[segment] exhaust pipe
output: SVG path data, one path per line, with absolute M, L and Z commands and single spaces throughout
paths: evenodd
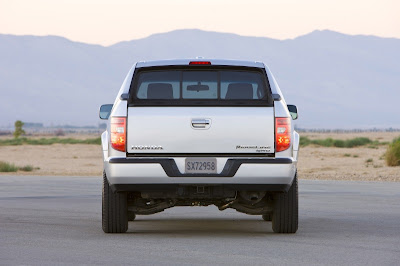
M 249 202 L 253 205 L 259 202 L 263 199 L 266 194 L 266 192 L 260 191 L 241 191 L 240 194 L 241 198 Z
M 252 193 L 250 196 L 250 201 L 253 201 L 254 202 L 258 200 L 259 199 L 259 195 L 256 193 Z

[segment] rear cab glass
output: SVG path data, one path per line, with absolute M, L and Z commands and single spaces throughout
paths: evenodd
M 269 83 L 264 69 L 249 67 L 229 67 L 207 66 L 168 66 L 164 67 L 149 67 L 136 69 L 131 85 L 130 91 L 129 106 L 139 105 L 150 106 L 189 106 L 193 105 L 218 106 L 272 106 L 273 104 Z

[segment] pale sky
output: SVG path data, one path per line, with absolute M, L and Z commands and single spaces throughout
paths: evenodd
M 263 0 L 144 0 L 140 1 L 132 0 L 115 0 L 111 1 L 99 0 L 0 0 L 0 33 L 4 34 L 27 35 L 56 35 L 65 37 L 74 41 L 105 45 L 109 45 L 122 41 L 143 38 L 155 33 L 160 33 L 180 29 L 191 29 L 195 28 L 210 31 L 227 32 L 247 36 L 269 37 L 279 39 L 294 38 L 318 29 L 328 29 L 348 34 L 361 34 L 400 38 L 400 0 Z

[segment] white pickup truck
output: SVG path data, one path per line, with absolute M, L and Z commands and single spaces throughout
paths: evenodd
M 107 129 L 101 136 L 104 164 L 102 209 L 102 227 L 105 233 L 122 233 L 128 230 L 128 221 L 133 221 L 137 215 L 153 214 L 175 206 L 202 206 L 215 205 L 221 210 L 232 208 L 247 214 L 260 215 L 267 221 L 272 221 L 273 231 L 279 233 L 295 233 L 298 228 L 298 187 L 296 174 L 299 143 L 299 136 L 292 126 L 292 120 L 297 119 L 297 108 L 293 105 L 287 105 L 279 87 L 269 69 L 261 62 L 226 60 L 187 59 L 138 62 L 131 68 L 113 104 L 102 105 L 100 109 L 100 119 L 108 119 Z

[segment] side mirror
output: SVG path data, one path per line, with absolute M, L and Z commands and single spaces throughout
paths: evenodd
M 298 117 L 298 111 L 296 106 L 294 105 L 287 105 L 288 109 L 293 120 L 296 120 Z
M 105 120 L 109 118 L 111 111 L 113 107 L 113 104 L 105 104 L 100 107 L 99 114 L 100 119 L 105 119 Z

